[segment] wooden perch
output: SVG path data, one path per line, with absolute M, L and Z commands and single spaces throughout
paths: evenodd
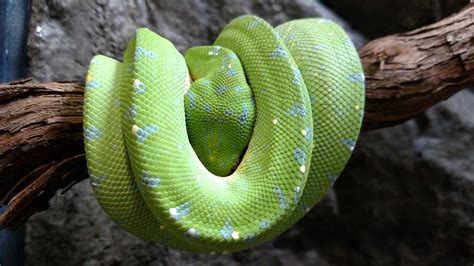
M 83 146 L 82 124 L 83 84 L 79 82 L 60 82 L 34 83 L 29 80 L 24 80 L 0 86 L 0 200 L 8 206 L 4 214 L 0 215 L 0 228 L 13 228 L 33 214 L 47 208 L 49 199 L 55 195 L 57 191 L 64 190 L 87 177 Z M 470 4 L 459 13 L 434 24 L 406 33 L 389 36 L 372 41 L 359 50 L 366 77 L 366 103 L 363 130 L 370 130 L 398 124 L 414 117 L 460 90 L 474 84 L 474 4 Z

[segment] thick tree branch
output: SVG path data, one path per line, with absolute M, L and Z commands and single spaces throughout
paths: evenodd
M 0 201 L 8 205 L 6 212 L 0 216 L 0 228 L 13 228 L 36 212 L 47 208 L 49 199 L 59 190 L 69 187 L 87 176 L 83 152 L 82 120 L 83 84 L 79 82 L 63 82 L 33 83 L 27 79 L 16 83 L 0 85 Z M 389 36 L 372 41 L 359 50 L 366 77 L 366 94 L 367 100 L 365 109 L 364 130 L 368 130 L 395 125 L 412 118 L 460 90 L 474 84 L 474 5 L 470 4 L 458 14 L 431 25 L 406 33 Z
M 440 101 L 446 99 L 458 91 L 474 84 L 474 4 L 469 4 L 458 14 L 447 18 L 439 22 L 410 32 L 389 36 L 372 41 L 359 50 L 366 77 L 366 105 L 365 110 L 364 129 L 374 129 L 398 124 L 414 117 Z

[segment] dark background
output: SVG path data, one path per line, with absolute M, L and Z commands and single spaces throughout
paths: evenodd
M 26 225 L 26 260 L 28 265 L 156 265 L 164 264 L 283 265 L 474 265 L 474 91 L 466 89 L 414 120 L 395 127 L 362 134 L 349 165 L 326 198 L 303 219 L 276 240 L 251 250 L 229 255 L 199 255 L 167 249 L 136 238 L 124 232 L 109 220 L 97 204 L 87 180 L 80 183 L 63 195 L 58 195 L 51 200 L 52 208 L 33 216 Z M 369 39 L 412 29 L 431 23 L 457 11 L 469 1 L 457 0 L 426 0 L 404 1 L 382 0 L 351 0 L 323 1 L 330 9 L 315 0 L 281 1 L 156 1 L 134 0 L 118 1 L 34 0 L 32 4 L 28 53 L 31 73 L 37 80 L 64 80 L 83 79 L 92 54 L 100 53 L 119 58 L 137 26 L 146 26 L 171 40 L 182 52 L 193 46 L 210 43 L 228 21 L 241 14 L 257 14 L 275 25 L 294 18 L 317 16 L 321 15 L 337 21 L 348 29 L 356 44 L 360 46 Z

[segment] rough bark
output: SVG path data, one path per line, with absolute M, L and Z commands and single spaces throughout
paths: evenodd
M 461 89 L 474 84 L 474 4 L 470 4 L 458 14 L 445 19 L 437 23 L 414 30 L 409 32 L 377 39 L 367 44 L 359 50 L 365 72 L 367 89 L 364 125 L 364 129 L 374 129 L 398 124 L 414 117 L 440 101 L 447 98 Z
M 63 82 L 33 83 L 28 80 L 22 80 L 15 83 L 0 85 L 0 177 L 0 199 L 4 205 L 8 203 L 7 211 L 0 216 L 0 228 L 13 228 L 33 214 L 48 207 L 48 201 L 57 191 L 66 189 L 87 176 L 83 152 L 82 123 L 83 84 L 79 82 Z M 431 25 L 409 32 L 377 39 L 362 47 L 359 51 L 366 77 L 367 98 L 363 126 L 366 131 L 398 124 L 415 117 L 430 107 L 468 86 L 474 84 L 474 4 L 470 4 L 458 14 Z

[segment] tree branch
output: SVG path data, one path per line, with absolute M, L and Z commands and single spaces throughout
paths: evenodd
M 59 190 L 65 190 L 79 181 L 87 177 L 83 146 L 82 123 L 83 86 L 82 82 L 62 82 L 32 83 L 30 79 L 13 83 L 0 85 L 0 200 L 9 206 L 0 217 L 0 228 L 14 228 L 34 213 L 48 208 L 48 201 Z M 474 4 L 470 4 L 459 13 L 434 24 L 406 33 L 389 36 L 372 41 L 359 50 L 366 77 L 366 103 L 363 130 L 370 130 L 399 124 L 416 116 L 432 106 L 466 87 L 474 84 Z
M 413 118 L 437 103 L 445 99 L 462 89 L 472 85 L 474 80 L 474 4 L 469 4 L 459 13 L 434 24 L 405 33 L 389 36 L 372 41 L 364 46 L 359 51 L 366 77 L 366 101 L 364 124 L 364 129 L 375 129 L 395 125 Z

